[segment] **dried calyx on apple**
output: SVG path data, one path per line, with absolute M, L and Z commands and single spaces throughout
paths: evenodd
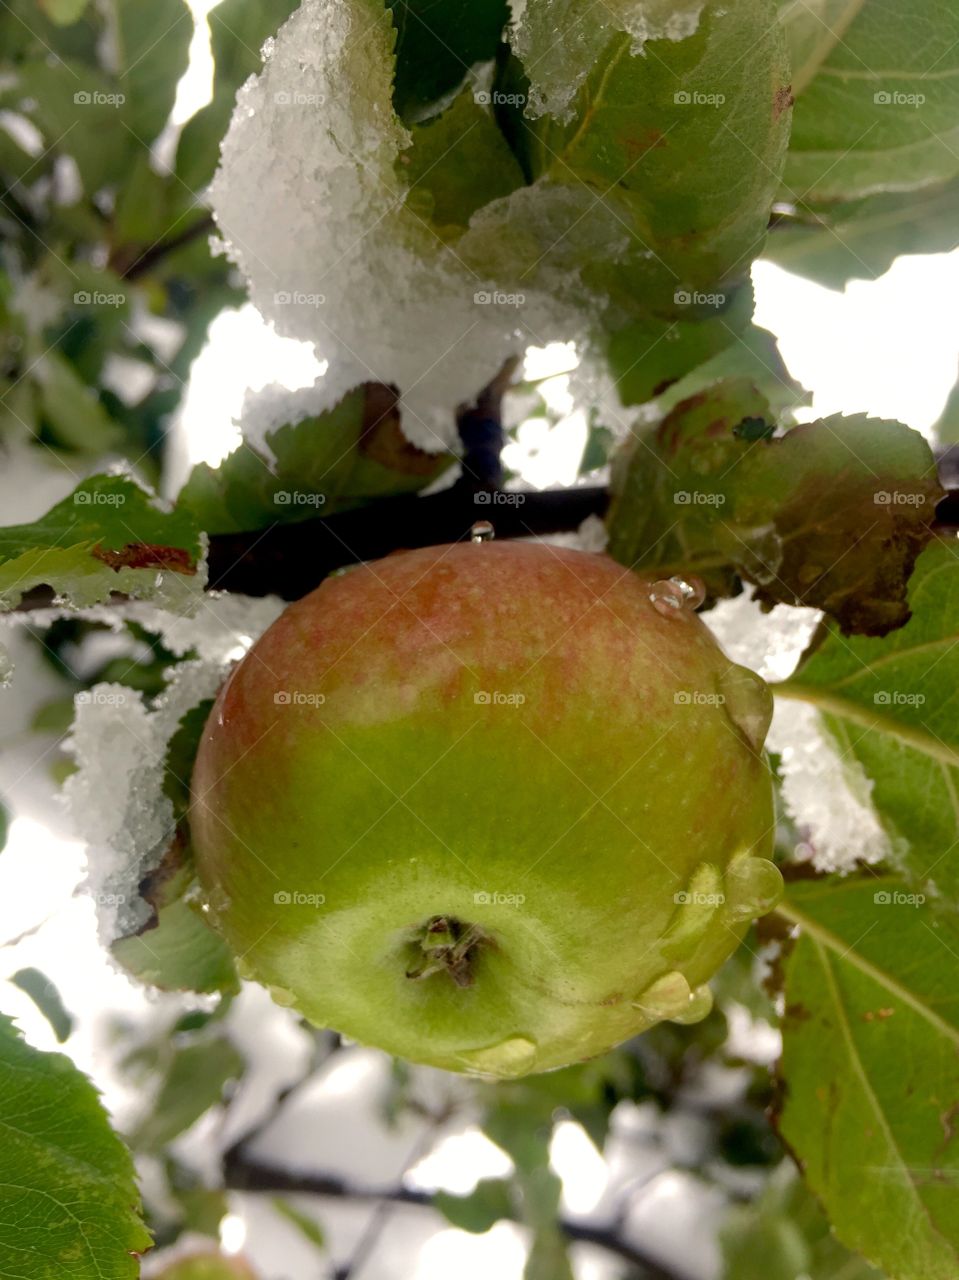
M 782 881 L 770 860 L 774 825 L 771 780 L 762 747 L 771 712 L 771 695 L 758 675 L 729 661 L 695 613 L 697 587 L 677 579 L 651 583 L 603 556 L 527 543 L 464 543 L 400 553 L 334 577 L 283 613 L 230 675 L 208 720 L 195 767 L 191 823 L 199 872 L 215 923 L 241 959 L 241 969 L 312 1021 L 410 1059 L 453 1070 L 507 1076 L 555 1068 L 602 1052 L 662 1019 L 693 1022 L 711 1007 L 708 980 L 738 945 L 749 921 L 775 905 Z

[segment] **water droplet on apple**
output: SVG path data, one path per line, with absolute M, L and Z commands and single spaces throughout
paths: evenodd
M 764 858 L 744 855 L 734 859 L 727 869 L 725 878 L 726 914 L 733 920 L 753 919 L 766 913 L 774 907 L 782 895 L 783 889 L 782 875 L 774 863 Z
M 472 542 L 477 544 L 492 541 L 495 536 L 495 532 L 494 527 L 490 521 L 482 520 L 474 523 L 471 528 L 470 536 Z
M 657 612 L 666 617 L 681 615 L 684 611 L 693 612 L 705 599 L 705 587 L 701 580 L 695 577 L 686 578 L 677 576 L 653 582 L 649 592 L 649 598 Z
M 508 1078 L 525 1074 L 531 1070 L 535 1064 L 537 1055 L 537 1045 L 535 1041 L 526 1036 L 512 1036 L 493 1046 L 465 1052 L 457 1055 L 471 1073 Z
M 703 1020 L 710 1012 L 713 1006 L 713 993 L 708 984 L 704 984 L 692 990 L 689 1002 L 683 1011 L 672 1016 L 671 1020 L 682 1025 L 689 1025 Z
M 724 699 L 723 707 L 727 716 L 741 733 L 754 751 L 759 752 L 765 740 L 773 714 L 773 696 L 765 681 L 751 669 L 731 663 L 719 680 L 718 688 Z

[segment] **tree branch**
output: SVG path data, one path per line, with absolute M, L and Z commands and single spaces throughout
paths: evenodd
M 287 600 L 298 599 L 314 588 L 332 571 L 361 561 L 379 559 L 395 550 L 418 548 L 468 539 L 472 523 L 483 518 L 493 521 L 497 538 L 506 539 L 574 531 L 589 515 L 604 515 L 608 502 L 608 489 L 598 486 L 509 495 L 509 503 L 498 500 L 495 492 L 474 489 L 471 480 L 426 497 L 391 498 L 349 511 L 247 533 L 211 536 L 209 554 L 209 587 L 259 596 L 274 593 Z
M 202 217 L 168 240 L 159 242 L 141 253 L 124 267 L 120 274 L 123 279 L 133 281 L 143 277 L 167 256 L 191 243 L 201 236 L 209 233 L 216 227 L 211 213 L 205 213 Z
M 223 1161 L 224 1185 L 227 1189 L 249 1193 L 304 1194 L 334 1199 L 395 1204 L 434 1208 L 434 1197 L 431 1193 L 402 1186 L 378 1188 L 355 1185 L 335 1174 L 293 1172 L 277 1167 L 251 1156 L 240 1145 L 227 1152 Z M 630 1265 L 637 1280 L 689 1280 L 683 1274 L 666 1266 L 622 1237 L 613 1228 L 559 1219 L 558 1226 L 569 1242 L 591 1244 L 616 1256 Z

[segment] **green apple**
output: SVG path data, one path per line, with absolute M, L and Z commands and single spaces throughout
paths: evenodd
M 465 543 L 400 553 L 331 578 L 284 612 L 231 673 L 207 722 L 194 771 L 191 828 L 209 912 L 250 975 L 311 1021 L 407 1058 L 453 1070 L 505 1077 L 546 1070 L 596 1055 L 664 1018 L 692 1022 L 710 1009 L 708 979 L 737 946 L 749 921 L 774 905 L 782 888 L 779 873 L 767 859 L 774 838 L 771 781 L 762 748 L 772 700 L 759 676 L 730 662 L 673 583 L 655 585 L 604 557 L 540 544 Z

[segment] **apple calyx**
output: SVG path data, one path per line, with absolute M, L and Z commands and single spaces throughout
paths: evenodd
M 480 950 L 493 941 L 478 925 L 464 923 L 454 918 L 435 915 L 415 932 L 411 944 L 415 955 L 406 973 L 409 980 L 421 981 L 437 973 L 446 973 L 459 988 L 466 988 L 473 985 L 475 964 Z

